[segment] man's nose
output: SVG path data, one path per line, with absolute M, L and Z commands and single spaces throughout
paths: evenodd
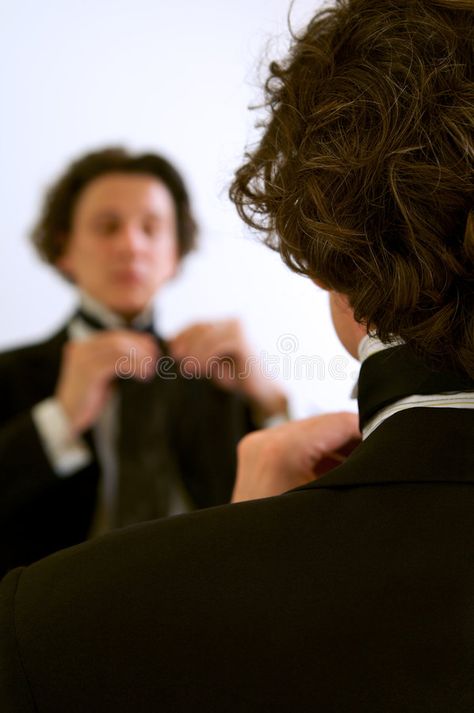
M 144 248 L 146 244 L 143 233 L 137 226 L 131 223 L 129 223 L 122 226 L 118 236 L 117 245 L 120 251 L 129 254 L 140 253 Z

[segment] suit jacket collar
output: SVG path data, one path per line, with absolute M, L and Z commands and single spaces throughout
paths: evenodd
M 383 408 L 401 399 L 414 394 L 424 395 L 451 392 L 474 391 L 474 380 L 465 375 L 448 371 L 438 371 L 428 366 L 414 354 L 407 345 L 401 345 L 378 352 L 364 361 L 361 367 L 358 384 L 358 399 L 360 423 L 361 430 L 374 415 Z
M 300 490 L 401 483 L 474 483 L 474 409 L 424 408 L 420 407 L 402 411 L 388 418 L 365 440 L 358 446 L 345 463 Z M 474 381 L 468 377 L 450 372 L 439 372 L 427 366 L 411 353 L 407 345 L 402 345 L 380 352 L 368 358 L 362 365 L 359 383 L 359 396 L 360 420 L 362 425 L 383 407 L 411 394 L 437 394 L 445 392 L 474 390 Z

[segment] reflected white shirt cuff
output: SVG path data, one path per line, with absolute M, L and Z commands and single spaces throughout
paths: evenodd
M 287 397 L 286 402 L 285 409 L 269 417 L 262 417 L 258 418 L 258 414 L 255 414 L 256 422 L 259 423 L 259 428 L 264 429 L 271 428 L 277 426 L 282 425 L 294 419 L 292 404 L 290 403 L 290 399 L 291 398 Z
M 32 408 L 32 417 L 47 456 L 56 474 L 60 477 L 68 477 L 89 464 L 92 460 L 92 454 L 88 446 L 83 440 L 72 433 L 68 419 L 58 400 L 52 397 L 44 400 Z
M 271 428 L 277 426 L 282 425 L 290 421 L 290 416 L 287 410 L 286 412 L 282 412 L 270 417 L 266 418 L 262 420 L 261 428 L 264 429 Z

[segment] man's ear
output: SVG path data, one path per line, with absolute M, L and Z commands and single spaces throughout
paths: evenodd
M 354 319 L 354 315 L 348 299 L 346 295 L 331 290 L 329 296 L 329 301 L 332 321 L 338 337 L 341 343 L 354 358 L 358 359 L 358 348 L 361 340 L 367 334 L 367 330 L 365 326 L 360 324 Z
M 70 276 L 70 262 L 67 255 L 66 254 L 62 254 L 56 261 L 55 263 L 55 267 L 61 272 L 69 276 Z
M 353 311 L 348 298 L 344 293 L 337 292 L 329 290 L 330 294 L 330 298 L 336 303 L 339 309 L 351 315 L 353 319 Z
M 73 262 L 71 259 L 67 241 L 65 239 L 64 244 L 64 248 L 62 253 L 56 260 L 54 264 L 55 268 L 61 272 L 66 278 L 74 282 L 74 273 Z

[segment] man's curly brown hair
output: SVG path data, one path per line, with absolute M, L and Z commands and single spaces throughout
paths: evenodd
M 187 189 L 181 176 L 175 167 L 164 157 L 153 153 L 133 154 L 120 146 L 112 146 L 93 151 L 79 157 L 68 166 L 63 173 L 48 189 L 38 220 L 31 233 L 31 238 L 41 257 L 46 261 L 54 265 L 63 253 L 72 229 L 75 208 L 79 197 L 87 186 L 97 178 L 112 173 L 145 174 L 165 184 L 173 199 L 176 215 L 178 249 L 181 258 L 196 246 L 197 225 L 193 216 Z
M 457 368 L 474 378 L 474 221 L 473 206 L 474 112 L 474 0 L 337 0 L 335 6 L 319 11 L 301 35 L 295 36 L 287 61 L 271 64 L 266 87 L 266 103 L 269 113 L 258 148 L 246 154 L 245 164 L 238 169 L 229 193 L 246 223 L 266 233 L 265 242 L 280 252 L 285 262 L 293 269 L 347 295 L 357 320 L 364 323 L 386 343 L 400 336 L 418 352 L 444 368 Z

